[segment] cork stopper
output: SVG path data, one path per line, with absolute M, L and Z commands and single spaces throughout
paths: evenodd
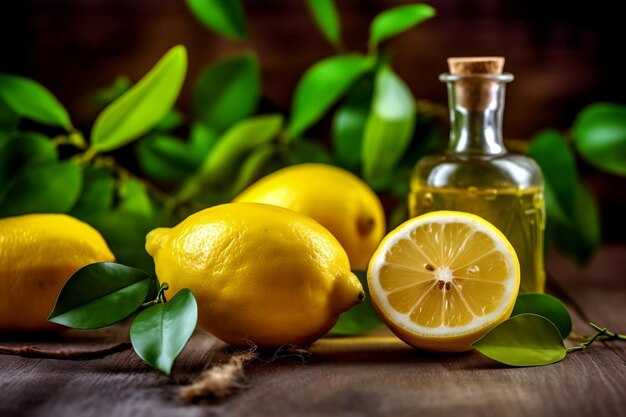
M 497 75 L 502 74 L 505 59 L 502 57 L 453 57 L 448 59 L 449 70 L 452 75 L 469 75 L 469 77 L 461 78 L 455 82 L 456 96 L 460 105 L 472 110 L 484 110 L 495 104 L 494 89 L 494 83 L 497 81 L 484 77 L 471 77 L 471 75 Z

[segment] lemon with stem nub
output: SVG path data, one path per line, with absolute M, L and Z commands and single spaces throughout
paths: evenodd
M 190 288 L 198 302 L 200 326 L 227 343 L 238 345 L 280 346 L 286 344 L 308 344 L 325 334 L 336 322 L 339 315 L 363 299 L 364 293 L 361 284 L 351 271 L 347 254 L 332 234 L 312 219 L 290 210 L 263 204 L 247 203 L 232 203 L 209 208 L 192 215 L 173 228 L 160 228 L 148 233 L 146 249 L 154 259 L 158 278 L 170 285 L 169 296 L 184 288 Z
M 407 343 L 415 347 L 435 351 L 465 351 L 471 349 L 471 344 L 492 328 L 510 316 L 517 296 L 520 282 L 520 267 L 515 251 L 504 235 L 487 221 L 473 214 L 450 211 L 437 211 L 408 220 L 386 236 L 373 256 L 368 269 L 368 284 L 373 303 L 380 316 L 394 333 Z

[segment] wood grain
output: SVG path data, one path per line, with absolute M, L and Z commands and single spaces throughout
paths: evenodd
M 153 371 L 130 351 L 120 352 L 99 360 L 77 361 L 23 358 L 0 355 L 0 417 L 25 416 L 129 416 L 233 416 L 435 416 L 448 415 L 471 416 L 621 416 L 626 405 L 626 347 L 618 342 L 597 343 L 585 351 L 569 355 L 563 362 L 545 367 L 512 369 L 499 365 L 476 353 L 450 355 L 420 352 L 410 348 L 383 329 L 366 336 L 345 339 L 325 338 L 312 345 L 309 354 L 285 351 L 277 355 L 265 352 L 261 359 L 246 370 L 248 388 L 218 403 L 184 404 L 177 397 L 178 388 L 211 364 L 223 363 L 230 349 L 206 333 L 197 333 L 175 365 L 173 379 Z M 626 332 L 626 246 L 603 247 L 588 269 L 580 272 L 561 257 L 553 257 L 549 263 L 555 291 L 569 300 L 576 328 L 590 334 L 583 324 L 590 319 L 617 331 Z M 128 331 L 122 327 L 92 332 L 69 332 L 36 342 L 38 346 L 76 349 L 97 348 L 125 340 Z M 23 344 L 25 337 L 3 335 L 0 344 Z

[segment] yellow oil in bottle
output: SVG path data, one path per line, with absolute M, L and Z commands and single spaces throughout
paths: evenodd
M 416 165 L 411 178 L 411 192 L 409 196 L 409 215 L 414 216 L 437 210 L 453 210 L 473 213 L 482 217 L 496 226 L 509 240 L 517 253 L 521 268 L 521 292 L 543 292 L 545 284 L 544 246 L 545 213 L 543 196 L 544 182 L 540 167 L 529 157 L 508 153 L 504 145 L 501 129 L 504 106 L 505 84 L 513 80 L 512 74 L 502 73 L 503 58 L 451 58 L 449 62 L 451 74 L 441 74 L 440 79 L 447 84 L 449 101 L 451 129 L 449 147 L 442 153 L 424 156 Z
M 489 221 L 505 234 L 517 253 L 522 273 L 520 290 L 524 292 L 543 292 L 545 281 L 545 274 L 543 262 L 543 233 L 545 226 L 545 216 L 543 196 L 543 190 L 538 187 L 523 189 L 499 189 L 493 188 L 479 189 L 475 187 L 461 188 L 435 188 L 421 187 L 418 182 L 414 187 L 409 199 L 410 213 L 413 216 L 437 210 L 453 210 L 474 213 Z

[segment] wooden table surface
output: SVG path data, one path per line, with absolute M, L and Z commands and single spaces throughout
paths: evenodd
M 512 369 L 495 363 L 475 352 L 464 354 L 433 354 L 413 350 L 383 330 L 372 335 L 343 339 L 324 338 L 312 346 L 309 355 L 282 354 L 270 361 L 269 357 L 246 366 L 247 388 L 219 402 L 187 405 L 178 399 L 178 388 L 206 367 L 224 361 L 228 348 L 205 333 L 196 334 L 175 365 L 173 379 L 164 376 L 146 366 L 129 349 L 98 360 L 79 361 L 22 358 L 0 354 L 0 416 L 82 416 L 140 417 L 171 416 L 402 416 L 406 415 L 425 416 L 619 416 L 626 416 L 626 342 L 598 342 L 585 351 L 573 353 L 560 363 L 544 367 Z M 586 334 L 591 333 L 585 323 L 590 320 L 619 332 L 626 333 L 626 245 L 603 246 L 589 267 L 582 272 L 559 256 L 550 257 L 551 291 L 567 302 L 573 315 L 575 329 Z M 125 336 L 119 329 L 108 329 L 96 332 L 72 332 L 43 341 L 16 340 L 5 335 L 0 344 L 37 344 L 42 346 L 80 348 L 100 346 Z

